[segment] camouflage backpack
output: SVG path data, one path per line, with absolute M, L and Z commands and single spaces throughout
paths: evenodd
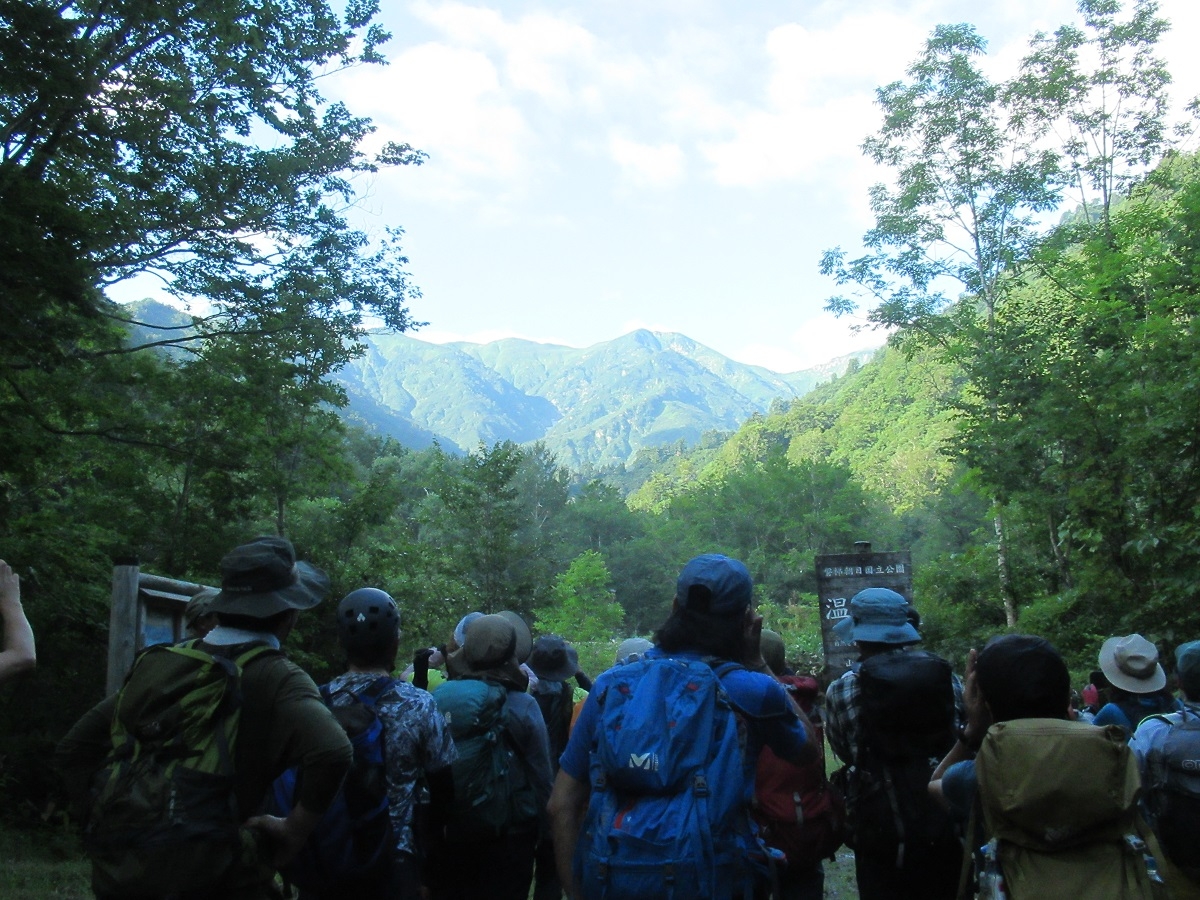
M 254 838 L 242 828 L 235 795 L 233 762 L 242 705 L 241 677 L 244 667 L 257 657 L 278 652 L 258 644 L 235 658 L 203 651 L 194 640 L 185 644 L 152 646 L 139 655 L 117 699 L 111 727 L 112 746 L 94 783 L 93 798 L 83 840 L 93 864 L 93 887 L 98 893 L 129 896 L 170 894 L 179 890 L 200 891 L 219 882 L 239 858 L 254 859 Z

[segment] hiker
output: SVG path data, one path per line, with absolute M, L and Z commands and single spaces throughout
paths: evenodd
M 426 785 L 431 796 L 427 811 L 434 827 L 454 794 L 450 767 L 457 756 L 449 730 L 430 693 L 392 677 L 400 638 L 400 610 L 395 600 L 383 590 L 366 586 L 348 593 L 339 604 L 336 617 L 338 640 L 347 658 L 347 671 L 333 679 L 321 692 L 330 695 L 334 709 L 348 707 L 365 694 L 373 695 L 372 705 L 382 723 L 387 802 L 393 847 L 390 877 L 384 885 L 342 885 L 338 895 L 357 900 L 416 900 L 420 899 L 422 839 L 414 819 L 422 785 Z
M 587 691 L 570 683 L 580 675 L 577 650 L 558 635 L 543 635 L 537 639 L 528 658 L 528 664 L 538 678 L 536 685 L 530 685 L 529 692 L 537 702 L 547 729 L 552 774 L 557 774 L 559 757 L 565 749 L 569 735 L 576 702 L 586 699 Z M 553 842 L 548 830 L 548 823 L 544 823 L 543 832 L 537 848 L 533 900 L 561 900 L 562 886 L 557 874 Z
M 547 731 L 537 701 L 527 693 L 528 681 L 517 661 L 518 634 L 512 622 L 502 615 L 482 615 L 464 625 L 461 647 L 451 652 L 446 662 L 452 677 L 432 694 L 451 729 L 459 759 L 453 764 L 454 800 L 440 833 L 431 841 L 429 886 L 435 900 L 473 900 L 483 896 L 500 900 L 526 900 L 529 894 L 542 815 L 549 794 L 551 777 Z
M 21 603 L 19 577 L 6 562 L 0 559 L 0 622 L 2 622 L 4 635 L 3 648 L 0 652 L 0 682 L 34 668 L 36 664 L 36 656 L 34 635 Z
M 333 798 L 351 763 L 351 747 L 344 731 L 328 710 L 311 678 L 279 650 L 302 611 L 316 606 L 328 592 L 328 580 L 319 569 L 297 560 L 291 542 L 279 537 L 262 537 L 234 549 L 221 560 L 221 590 L 211 604 L 219 623 L 200 643 L 152 646 L 138 656 L 123 688 L 86 713 L 59 744 L 57 759 L 72 797 L 81 802 L 94 787 L 98 788 L 86 818 L 85 845 L 92 859 L 93 889 L 100 900 L 135 896 L 144 900 L 263 900 L 274 897 L 274 870 L 294 857 Z M 300 800 L 287 818 L 257 814 L 274 779 L 290 766 L 301 767 Z M 187 803 L 195 811 L 180 823 L 174 809 Z M 199 791 L 202 784 L 216 785 L 207 795 Z
M 1173 712 L 1181 707 L 1167 687 L 1166 676 L 1160 663 L 1157 647 L 1138 633 L 1121 637 L 1111 637 L 1104 642 L 1099 653 L 1099 665 L 1109 684 L 1108 700 L 1095 715 L 1093 724 L 1100 726 L 1112 724 L 1120 725 L 1127 738 L 1144 718 L 1151 715 Z
M 766 849 L 758 842 L 750 815 L 756 763 L 761 746 L 770 746 L 781 758 L 801 765 L 817 757 L 813 728 L 770 672 L 759 651 L 762 620 L 753 610 L 751 577 L 741 561 L 712 553 L 691 559 L 679 574 L 672 611 L 642 659 L 615 666 L 597 677 L 562 757 L 549 808 L 560 877 L 570 897 L 749 897 L 765 882 Z
M 631 637 L 622 641 L 617 650 L 614 665 L 620 665 L 630 662 L 634 662 L 643 657 L 647 651 L 653 648 L 653 642 L 645 638 L 639 637 Z
M 1200 640 L 1178 645 L 1175 651 L 1177 678 L 1183 701 L 1178 711 L 1144 717 L 1130 740 L 1130 746 L 1137 760 L 1142 780 L 1142 807 L 1164 853 L 1159 861 L 1174 898 L 1200 898 L 1200 843 L 1196 840 L 1200 830 L 1200 771 L 1196 770 L 1195 760 L 1200 759 Z
M 955 897 L 962 850 L 949 817 L 928 796 L 927 785 L 933 768 L 954 742 L 954 729 L 962 715 L 961 684 L 946 661 L 932 654 L 910 648 L 922 639 L 912 622 L 919 621 L 903 596 L 887 588 L 873 587 L 858 592 L 849 602 L 850 616 L 837 625 L 840 638 L 857 646 L 860 664 L 829 684 L 826 695 L 826 735 L 835 754 L 845 763 L 844 784 L 849 831 L 847 842 L 855 850 L 855 874 L 861 899 L 892 898 L 932 900 Z
M 190 599 L 184 609 L 183 620 L 186 639 L 203 639 L 217 624 L 217 615 L 211 611 L 211 604 L 219 592 L 210 588 L 204 588 Z
M 797 675 L 786 666 L 784 641 L 779 633 L 763 629 L 761 637 L 762 657 L 772 672 L 786 687 L 793 701 L 801 707 L 813 725 L 813 744 L 821 750 L 819 756 L 801 767 L 780 759 L 768 746 L 760 752 L 756 773 L 754 816 L 765 842 L 786 855 L 786 865 L 777 874 L 777 895 L 780 900 L 822 900 L 824 893 L 823 859 L 830 858 L 841 844 L 844 809 L 841 798 L 826 779 L 821 716 L 816 702 L 819 690 L 818 681 L 810 675 Z
M 1006 896 L 1015 900 L 1046 897 L 1098 900 L 1159 897 L 1154 888 L 1156 865 L 1138 831 L 1136 800 L 1139 788 L 1136 764 L 1118 726 L 1096 727 L 1070 719 L 1070 676 L 1060 653 L 1042 637 L 1012 634 L 992 638 L 980 652 L 970 651 L 965 692 L 967 723 L 931 778 L 929 794 L 966 827 L 970 850 L 974 851 L 979 888 L 983 897 Z M 1001 883 L 1006 894 L 994 893 Z

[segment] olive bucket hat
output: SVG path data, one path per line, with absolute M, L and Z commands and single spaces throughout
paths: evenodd
M 285 537 L 263 536 L 233 549 L 220 561 L 221 589 L 209 606 L 210 612 L 264 619 L 290 609 L 302 610 L 314 607 L 324 599 L 329 590 L 329 581 L 324 572 L 308 563 L 297 561 L 293 545 Z

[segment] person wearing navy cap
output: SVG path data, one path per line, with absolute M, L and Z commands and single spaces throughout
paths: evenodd
M 679 573 L 671 615 L 655 635 L 654 645 L 640 660 L 616 666 L 598 676 L 580 714 L 562 757 L 549 806 L 560 877 L 570 897 L 595 896 L 600 888 L 595 883 L 581 884 L 579 877 L 597 806 L 590 803 L 606 734 L 610 689 L 617 695 L 640 691 L 639 675 L 665 663 L 706 664 L 715 672 L 745 735 L 745 747 L 738 762 L 742 797 L 731 807 L 729 822 L 745 822 L 747 845 L 753 847 L 756 841 L 748 815 L 759 748 L 766 745 L 783 759 L 804 764 L 819 753 L 811 740 L 812 726 L 765 664 L 759 645 L 764 620 L 754 610 L 752 579 L 743 562 L 720 554 L 705 554 L 691 559 Z M 694 873 L 671 872 L 681 885 Z M 663 729 L 674 729 L 676 721 L 661 720 Z M 657 720 L 649 717 L 637 720 L 639 727 Z M 663 860 L 665 870 L 673 868 L 671 860 Z M 738 864 L 750 868 L 747 859 Z M 607 896 L 623 896 L 610 890 Z

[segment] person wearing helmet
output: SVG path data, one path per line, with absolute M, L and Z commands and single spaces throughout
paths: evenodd
M 337 631 L 339 643 L 347 657 L 347 671 L 328 684 L 335 705 L 354 702 L 349 695 L 362 693 L 384 679 L 391 681 L 378 696 L 375 708 L 384 727 L 389 809 L 395 842 L 393 884 L 379 897 L 408 899 L 421 896 L 422 828 L 418 821 L 419 784 L 427 783 L 431 796 L 429 815 L 434 818 L 448 803 L 453 791 L 450 765 L 456 758 L 456 750 L 444 719 L 430 694 L 392 676 L 400 639 L 400 611 L 395 600 L 383 590 L 366 586 L 344 596 L 337 609 Z

